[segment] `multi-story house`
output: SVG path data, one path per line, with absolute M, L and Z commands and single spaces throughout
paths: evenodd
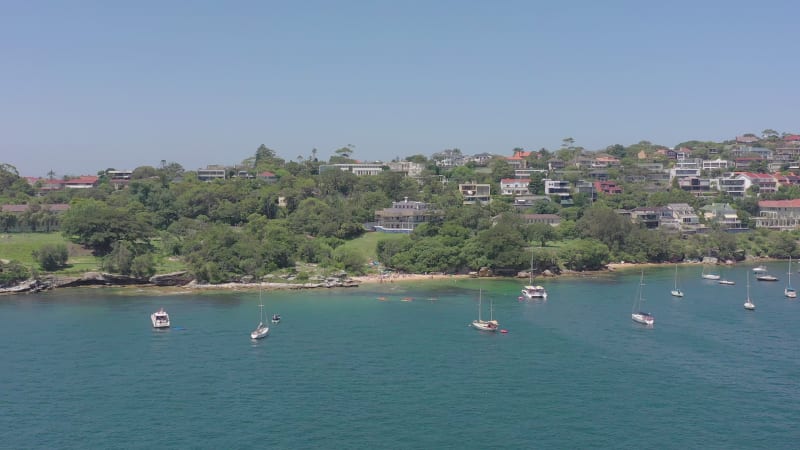
M 758 202 L 760 213 L 759 217 L 753 218 L 757 227 L 768 228 L 778 230 L 790 230 L 797 229 L 800 225 L 800 198 L 793 200 L 763 200 Z
M 777 191 L 778 187 L 778 183 L 776 179 L 773 175 L 767 174 L 747 172 L 742 172 L 737 175 L 741 177 L 745 180 L 745 191 L 752 186 L 758 186 L 760 193 L 772 193 Z
M 418 226 L 423 223 L 430 222 L 432 219 L 440 216 L 440 212 L 432 208 L 430 204 L 416 201 L 409 201 L 407 197 L 402 201 L 397 201 L 392 203 L 392 207 L 383 209 L 375 212 L 375 217 L 376 223 L 373 228 L 377 231 L 399 233 L 410 233 Z
M 622 187 L 618 185 L 615 181 L 595 181 L 593 184 L 595 191 L 600 192 L 606 195 L 615 195 L 624 193 Z
M 321 165 L 319 168 L 320 173 L 331 170 L 338 170 L 346 172 L 350 172 L 358 176 L 377 175 L 383 172 L 385 165 L 378 163 L 349 163 L 345 164 L 333 164 Z
M 544 223 L 548 224 L 552 226 L 558 226 L 561 222 L 561 217 L 555 214 L 520 214 L 520 218 L 522 219 L 524 223 L 529 225 L 535 223 Z
M 678 179 L 679 188 L 683 190 L 691 193 L 697 196 L 703 196 L 709 194 L 711 191 L 711 180 L 706 178 L 692 177 Z
M 699 217 L 691 206 L 685 203 L 667 204 L 661 211 L 661 227 L 676 229 L 682 232 L 697 232 L 700 227 Z
M 527 168 L 527 159 L 531 154 L 531 152 L 521 151 L 523 150 L 518 150 L 514 152 L 513 156 L 505 158 L 506 162 L 514 169 L 523 169 Z
M 544 179 L 545 187 L 545 194 L 552 196 L 559 196 L 561 205 L 572 205 L 573 203 L 571 192 L 571 187 L 569 181 L 559 180 Z
M 747 185 L 747 180 L 739 175 L 734 173 L 729 173 L 724 176 L 713 180 L 718 190 L 727 194 L 735 198 L 740 198 L 745 196 Z
M 468 183 L 459 184 L 459 190 L 462 195 L 464 204 L 473 204 L 477 203 L 486 204 L 490 203 L 491 199 L 491 188 L 489 184 Z
M 395 161 L 387 163 L 390 171 L 403 173 L 407 176 L 412 178 L 416 178 L 420 176 L 425 168 L 426 167 L 422 164 L 410 161 Z
M 209 165 L 204 169 L 198 169 L 196 173 L 197 173 L 197 178 L 201 181 L 211 181 L 217 179 L 226 179 L 227 170 L 224 166 L 218 165 Z
M 738 217 L 737 211 L 728 203 L 712 203 L 701 208 L 702 213 L 707 222 L 718 223 L 721 229 L 733 231 L 746 230 L 742 225 L 741 221 Z
M 106 173 L 109 183 L 112 186 L 116 189 L 120 189 L 126 187 L 130 182 L 133 171 L 129 170 L 107 170 Z
M 719 159 L 720 158 L 713 160 L 706 160 L 702 161 L 702 170 L 726 169 L 729 167 L 729 163 L 727 160 Z
M 701 165 L 699 160 L 691 159 L 686 159 L 682 160 L 678 160 L 673 168 L 669 170 L 670 177 L 670 181 L 675 178 L 699 177 L 701 173 Z
M 506 179 L 501 179 L 500 185 L 501 195 L 511 195 L 513 196 L 530 194 L 529 186 L 531 181 L 530 178 L 510 178 Z
M 630 211 L 631 220 L 635 223 L 641 224 L 650 229 L 654 229 L 659 227 L 662 214 L 663 207 L 639 207 Z
M 734 157 L 743 157 L 750 156 L 754 155 L 762 159 L 771 159 L 773 154 L 772 150 L 767 148 L 759 147 L 741 146 L 730 151 L 733 158 Z
M 98 183 L 99 177 L 95 176 L 80 176 L 80 177 L 69 179 L 63 182 L 64 187 L 68 189 L 88 189 L 97 187 Z

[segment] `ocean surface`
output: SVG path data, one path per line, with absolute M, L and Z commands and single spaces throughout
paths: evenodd
M 357 288 L 263 293 L 266 312 L 283 315 L 265 340 L 252 341 L 248 335 L 258 322 L 259 291 L 161 293 L 154 289 L 125 288 L 69 289 L 29 295 L 0 297 L 0 448 L 213 448 L 437 449 L 442 448 L 737 448 L 800 449 L 800 301 L 783 298 L 786 273 L 776 262 L 769 268 L 782 279 L 774 283 L 751 281 L 751 296 L 758 309 L 745 312 L 747 266 L 724 269 L 723 276 L 738 282 L 734 287 L 700 279 L 700 266 L 680 267 L 679 277 L 685 298 L 670 297 L 675 267 L 645 270 L 645 308 L 656 317 L 652 329 L 629 319 L 641 275 L 637 271 L 540 281 L 550 294 L 545 302 L 519 301 L 519 290 L 528 280 L 451 280 L 365 285 Z M 467 326 L 477 315 L 480 288 L 484 319 L 492 312 L 507 334 L 479 332 Z M 162 306 L 171 315 L 172 329 L 153 330 L 148 316 Z

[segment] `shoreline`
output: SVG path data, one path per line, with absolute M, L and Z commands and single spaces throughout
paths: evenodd
M 275 290 L 307 290 L 357 287 L 361 285 L 374 285 L 441 280 L 465 280 L 473 278 L 498 279 L 527 279 L 527 277 L 511 276 L 494 276 L 482 277 L 471 274 L 402 274 L 394 273 L 390 275 L 372 274 L 349 277 L 343 284 L 332 286 L 316 283 L 258 282 L 245 283 L 235 282 L 216 284 L 201 284 L 193 281 L 182 285 L 164 285 L 145 283 L 132 283 L 118 284 L 114 283 L 90 284 L 79 286 L 55 286 L 38 291 L 14 288 L 7 288 L 0 290 L 0 296 L 32 293 L 74 287 L 99 288 L 122 288 L 152 291 L 166 295 L 173 294 L 185 294 L 198 291 L 248 291 L 261 289 L 270 291 Z M 564 271 L 557 275 L 536 275 L 539 280 L 579 277 L 589 277 L 607 275 L 617 271 L 625 271 L 637 269 L 664 267 L 676 264 L 683 266 L 699 266 L 705 264 L 701 261 L 673 263 L 632 263 L 624 262 L 607 264 L 603 269 L 590 271 Z M 754 264 L 783 260 L 768 258 L 755 258 L 739 262 L 733 261 L 718 262 L 711 265 L 736 265 L 742 262 Z

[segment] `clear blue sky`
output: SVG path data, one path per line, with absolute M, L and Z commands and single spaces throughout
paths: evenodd
M 57 176 L 91 174 L 106 168 L 127 169 L 174 160 L 190 171 L 214 163 L 235 164 L 252 155 L 262 142 L 287 160 L 309 155 L 314 147 L 325 160 L 338 148 L 352 143 L 358 160 L 387 159 L 459 148 L 465 153 L 491 152 L 510 155 L 513 147 L 557 149 L 566 136 L 590 150 L 645 140 L 670 146 L 686 140 L 722 140 L 768 128 L 783 132 L 800 132 L 800 59 L 798 55 L 800 2 L 790 1 L 408 1 L 60 1 L 3 1 L 0 22 L 0 161 L 15 165 L 22 175 L 41 176 L 53 169 Z

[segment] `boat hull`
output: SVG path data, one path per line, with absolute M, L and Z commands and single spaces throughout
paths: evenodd
M 543 286 L 525 286 L 521 291 L 522 296 L 527 299 L 547 299 L 547 293 Z
M 499 330 L 499 326 L 498 322 L 493 320 L 489 321 L 476 320 L 472 322 L 471 326 L 476 329 L 482 331 L 490 331 L 494 332 Z
M 720 275 L 712 274 L 703 274 L 702 277 L 703 279 L 712 280 L 718 280 L 721 278 Z
M 267 336 L 269 332 L 269 328 L 267 327 L 258 327 L 258 328 L 251 332 L 250 337 L 251 335 L 251 339 L 259 339 L 263 338 Z
M 753 310 L 755 310 L 755 305 L 752 303 L 748 301 L 743 305 L 744 309 L 752 311 Z
M 632 320 L 635 322 L 646 325 L 654 325 L 654 317 L 647 313 L 639 312 L 641 313 L 632 313 L 631 316 Z
M 684 295 L 684 293 L 682 291 L 678 290 L 672 290 L 671 293 L 672 296 L 679 297 L 683 297 Z
M 759 281 L 778 281 L 778 278 L 774 276 L 768 275 L 764 275 L 766 276 L 759 276 L 755 278 Z

